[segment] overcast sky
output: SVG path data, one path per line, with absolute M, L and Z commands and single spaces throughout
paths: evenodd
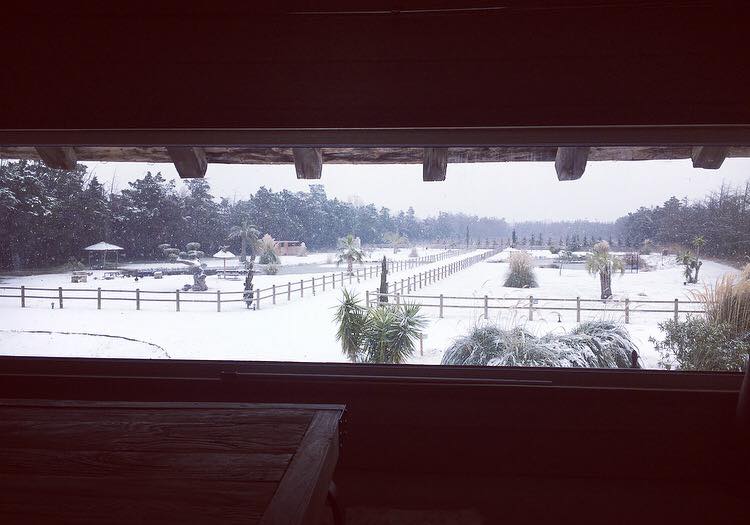
M 263 185 L 274 190 L 307 191 L 310 183 L 322 183 L 329 196 L 362 203 L 371 203 L 398 211 L 413 206 L 417 215 L 423 217 L 443 211 L 465 212 L 482 216 L 503 217 L 510 221 L 533 220 L 586 219 L 611 221 L 639 207 L 659 204 L 674 195 L 680 198 L 698 199 L 726 184 L 742 187 L 750 178 L 750 159 L 727 159 L 720 170 L 693 169 L 690 160 L 626 162 L 589 162 L 581 181 L 557 182 L 553 162 L 535 162 L 466 164 L 449 164 L 446 182 L 422 183 L 422 165 L 324 165 L 322 179 L 318 181 L 296 180 L 294 165 L 233 165 L 209 164 L 207 175 L 214 195 L 239 199 L 246 198 Z M 98 163 L 88 163 L 103 184 L 114 182 L 115 191 L 127 188 L 127 183 L 140 177 L 147 171 L 160 171 L 166 178 L 179 179 L 172 164 Z

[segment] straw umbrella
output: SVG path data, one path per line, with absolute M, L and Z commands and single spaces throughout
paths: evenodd
M 213 255 L 214 258 L 218 258 L 223 259 L 224 270 L 223 271 L 225 276 L 226 268 L 226 263 L 227 259 L 232 259 L 238 257 L 231 252 L 225 249 L 220 250 L 220 251 Z

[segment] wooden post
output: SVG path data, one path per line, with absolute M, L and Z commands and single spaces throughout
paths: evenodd
M 25 286 L 21 286 L 20 289 L 20 293 L 21 307 L 24 308 L 25 306 Z
M 342 288 L 343 288 L 344 284 L 344 272 L 341 272 L 340 276 L 341 278 L 340 280 Z
M 259 310 L 260 308 L 260 294 L 261 290 L 260 289 L 256 289 L 256 310 Z
M 179 312 L 180 310 L 180 292 L 178 288 L 176 291 L 176 311 Z
M 322 281 L 322 291 L 325 291 L 326 280 L 326 276 L 324 275 L 323 274 Z
M 420 356 L 423 356 L 423 335 L 421 332 L 419 336 L 420 346 Z
M 58 289 L 59 307 L 61 309 L 63 309 L 63 294 L 62 287 L 59 287 Z
M 440 302 L 439 303 L 439 317 L 442 318 L 443 318 L 443 294 L 441 293 L 439 297 Z
M 679 313 L 679 300 L 680 299 L 676 298 L 674 300 L 674 321 L 676 322 L 678 321 Z
M 400 305 L 400 293 L 396 292 L 396 304 L 397 306 Z
M 140 310 L 140 290 L 138 289 L 136 289 L 136 310 Z
M 272 304 L 276 305 L 276 285 L 274 284 L 272 284 Z
M 304 281 L 302 278 L 300 281 L 300 297 L 303 298 L 304 296 Z
M 290 301 L 291 299 L 291 282 L 288 282 L 287 300 Z
M 532 321 L 533 321 L 533 296 L 529 296 L 529 309 L 528 307 L 529 313 L 529 320 Z
M 332 289 L 335 289 L 335 273 L 333 273 L 332 276 Z
M 217 312 L 221 312 L 221 291 L 219 290 L 217 290 L 216 301 Z
M 312 295 L 315 296 L 315 280 L 314 276 L 312 277 L 311 277 Z
M 368 308 L 368 310 L 370 306 L 369 291 L 370 290 L 366 290 L 366 294 L 365 292 L 366 298 L 366 308 Z
M 576 297 L 576 323 L 580 323 L 581 318 L 581 314 L 580 297 Z
M 101 289 L 100 286 L 97 290 L 97 309 L 100 310 L 101 310 L 102 297 L 101 293 Z
M 484 297 L 484 313 L 485 319 L 488 319 L 488 297 L 486 294 Z
M 628 324 L 630 319 L 630 313 L 629 298 L 625 298 L 625 324 Z

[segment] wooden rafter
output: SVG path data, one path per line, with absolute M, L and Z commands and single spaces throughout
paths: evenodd
M 49 168 L 67 170 L 74 170 L 77 164 L 77 156 L 73 147 L 35 147 L 37 153 L 41 159 Z
M 725 146 L 693 146 L 691 155 L 693 166 L 694 168 L 713 169 L 719 169 L 728 155 L 729 148 Z
M 168 154 L 175 166 L 178 173 L 181 178 L 204 178 L 207 168 L 207 161 L 205 151 L 199 147 L 166 147 Z
M 448 148 L 424 148 L 423 167 L 423 181 L 444 181 L 446 177 L 448 157 Z
M 580 179 L 584 172 L 590 151 L 590 147 L 558 147 L 556 153 L 555 164 L 558 180 L 563 181 L 567 181 Z
M 295 167 L 298 179 L 320 179 L 322 174 L 322 150 L 319 148 L 292 148 Z

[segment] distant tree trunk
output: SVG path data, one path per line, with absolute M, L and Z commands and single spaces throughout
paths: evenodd
M 611 273 L 606 271 L 601 271 L 600 273 L 601 295 L 601 299 L 607 299 L 612 296 L 611 283 Z
M 698 279 L 699 271 L 702 265 L 702 261 L 696 261 L 694 268 L 695 269 L 695 273 L 694 273 L 692 282 L 694 283 L 698 283 Z
M 245 236 L 243 235 L 241 239 L 241 250 L 240 261 L 244 263 L 247 259 L 246 250 L 247 240 Z
M 353 259 L 351 256 L 347 258 L 347 270 L 350 275 L 353 273 Z

